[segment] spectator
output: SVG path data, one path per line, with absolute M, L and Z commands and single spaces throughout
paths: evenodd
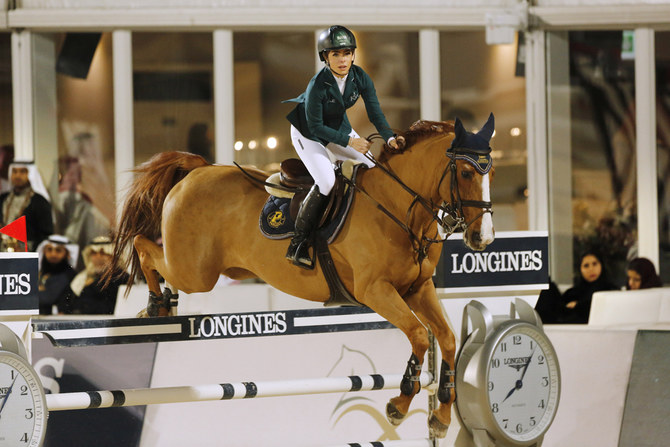
M 58 313 L 65 313 L 71 299 L 72 292 L 70 288 L 70 283 L 76 274 L 74 268 L 78 254 L 78 248 L 76 244 L 70 244 L 68 239 L 60 235 L 51 235 L 37 247 L 37 251 L 39 255 L 38 295 L 39 299 L 39 314 L 44 315 L 50 315 L 54 313 L 54 306 Z
M 630 261 L 627 268 L 627 277 L 626 290 L 632 290 L 645 289 L 657 287 L 662 287 L 662 280 L 656 272 L 655 266 L 648 258 L 638 257 Z
M 9 169 L 10 173 L 11 191 L 0 194 L 0 225 L 4 226 L 24 215 L 26 219 L 26 229 L 28 244 L 28 250 L 32 251 L 53 232 L 52 210 L 48 195 L 35 165 L 30 162 L 13 162 Z M 17 241 L 11 238 L 3 236 L 2 245 L 2 251 L 23 251 L 24 247 L 19 247 Z
M 118 272 L 107 287 L 103 287 L 104 283 L 102 276 L 112 259 L 113 245 L 110 238 L 105 236 L 95 237 L 84 250 L 83 257 L 86 269 L 78 274 L 71 283 L 71 288 L 74 294 L 70 312 L 76 314 L 113 314 L 115 307 L 119 285 L 126 283 L 129 278 L 127 273 Z
M 199 122 L 201 123 L 195 123 L 189 128 L 187 139 L 187 151 L 202 156 L 209 164 L 214 163 L 214 158 L 212 152 L 212 139 L 208 124 Z
M 9 192 L 11 188 L 9 180 L 9 165 L 13 162 L 14 158 L 14 146 L 10 144 L 0 146 L 0 193 Z
M 82 177 L 82 166 L 78 158 L 66 156 L 59 158 L 59 169 L 54 171 L 54 177 L 51 182 L 49 191 L 53 199 L 54 223 L 55 231 L 65 236 L 79 246 L 79 251 L 83 254 L 84 248 L 95 236 L 108 233 L 110 228 L 109 222 L 99 209 L 93 204 L 90 196 L 83 190 Z M 81 271 L 85 267 L 81 255 L 77 261 L 76 269 Z
M 618 289 L 610 280 L 602 264 L 601 257 L 592 250 L 586 252 L 580 256 L 579 277 L 574 286 L 561 295 L 555 284 L 551 283 L 549 289 L 542 292 L 535 307 L 543 322 L 547 324 L 557 323 L 576 324 L 586 324 L 588 321 L 593 293 L 600 291 Z

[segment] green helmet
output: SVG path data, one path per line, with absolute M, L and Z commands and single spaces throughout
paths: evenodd
M 319 35 L 318 42 L 318 53 L 321 61 L 326 61 L 325 54 L 328 51 L 338 49 L 355 49 L 357 46 L 355 36 L 350 30 L 343 26 L 338 25 L 334 25 L 325 30 Z

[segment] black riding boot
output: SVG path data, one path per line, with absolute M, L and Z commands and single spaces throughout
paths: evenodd
M 295 233 L 287 251 L 286 258 L 296 265 L 309 270 L 314 269 L 314 263 L 309 254 L 309 240 L 311 235 L 319 221 L 324 207 L 327 203 L 328 196 L 322 195 L 319 191 L 318 185 L 314 185 L 303 201 L 300 207 L 296 218 L 295 227 Z

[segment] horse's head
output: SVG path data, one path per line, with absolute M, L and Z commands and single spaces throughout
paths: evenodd
M 457 117 L 454 124 L 455 135 L 450 148 L 445 152 L 449 160 L 445 173 L 450 172 L 450 182 L 440 185 L 440 194 L 446 203 L 445 207 L 447 211 L 442 220 L 443 225 L 449 232 L 459 229 L 464 230 L 464 240 L 467 246 L 475 250 L 482 250 L 494 240 L 494 230 L 492 221 L 491 198 L 491 184 L 494 172 L 492 167 L 491 150 L 489 143 L 494 131 L 494 118 L 492 113 L 487 122 L 477 134 L 467 131 Z

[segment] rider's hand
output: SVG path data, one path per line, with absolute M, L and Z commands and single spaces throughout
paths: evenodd
M 394 149 L 399 150 L 403 149 L 405 146 L 405 140 L 403 136 L 399 136 L 395 137 L 391 137 L 387 143 L 390 147 Z
M 363 138 L 350 138 L 349 142 L 349 146 L 353 147 L 355 150 L 359 152 L 364 154 L 367 153 L 370 147 L 370 142 Z

